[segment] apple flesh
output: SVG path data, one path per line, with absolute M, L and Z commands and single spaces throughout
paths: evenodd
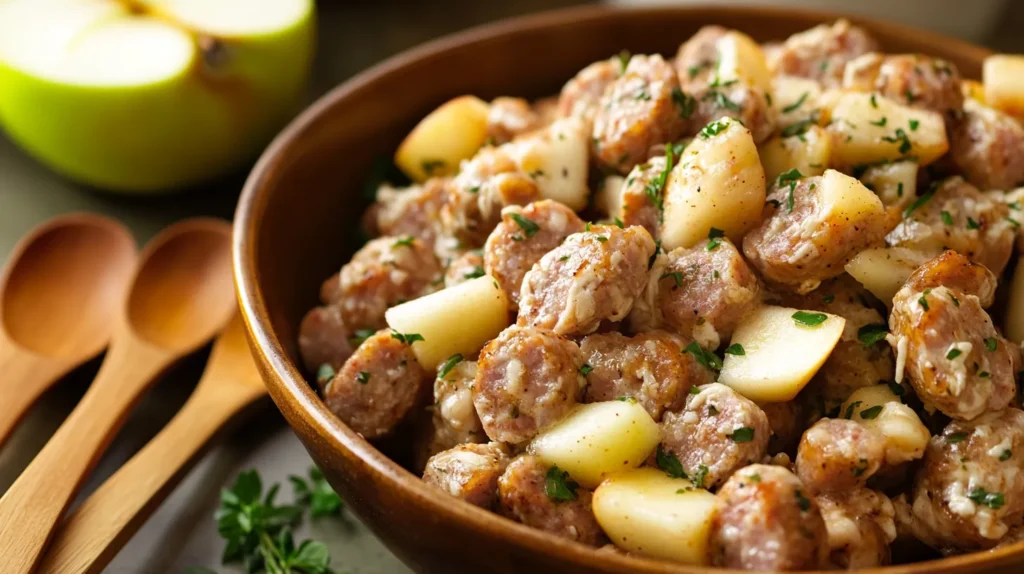
M 8 0 L 0 3 L 0 122 L 10 137 L 38 160 L 71 178 L 101 189 L 139 193 L 175 189 L 216 177 L 254 157 L 300 104 L 313 53 L 314 9 L 311 0 Z

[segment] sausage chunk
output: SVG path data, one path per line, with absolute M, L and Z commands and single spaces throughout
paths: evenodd
M 594 118 L 600 107 L 600 101 L 608 87 L 620 77 L 625 67 L 618 57 L 591 63 L 565 84 L 561 91 L 558 101 L 558 113 L 559 117 L 577 116 L 583 118 L 588 125 L 593 123 Z
M 953 119 L 961 110 L 964 100 L 961 84 L 962 78 L 955 65 L 945 60 L 919 54 L 882 55 L 877 52 L 861 56 L 847 64 L 843 82 L 845 88 L 868 92 L 876 92 L 901 104 L 939 112 L 948 119 Z
M 847 570 L 884 566 L 891 563 L 890 543 L 896 538 L 895 511 L 892 501 L 884 494 L 870 489 L 860 488 L 842 493 L 827 493 L 816 496 L 828 534 L 828 544 L 830 551 L 829 562 L 832 567 Z
M 709 534 L 709 552 L 712 565 L 745 570 L 798 570 L 823 568 L 827 564 L 828 546 L 827 531 L 818 505 L 793 473 L 780 466 L 754 464 L 736 471 L 719 491 L 712 513 Z
M 975 262 L 986 266 L 997 275 L 1006 267 L 1013 250 L 1016 228 L 1008 218 L 1011 210 L 998 195 L 983 193 L 959 177 L 952 177 L 937 184 L 927 202 L 915 209 L 896 226 L 886 237 L 886 242 L 891 246 L 905 247 L 934 257 L 946 250 L 955 250 Z
M 425 482 L 435 486 L 450 495 L 480 507 L 488 509 L 494 508 L 498 497 L 498 480 L 509 464 L 508 450 L 504 444 L 494 442 L 486 444 L 467 444 L 458 446 L 433 456 L 427 463 L 423 476 Z
M 598 402 L 614 400 L 623 397 L 634 397 L 657 422 L 665 411 L 677 411 L 684 406 L 691 388 L 712 382 L 714 377 L 710 369 L 699 364 L 693 355 L 684 351 L 689 341 L 675 334 L 664 331 L 648 331 L 630 338 L 618 332 L 589 335 L 582 340 L 581 348 L 587 368 L 585 402 Z
M 542 200 L 523 207 L 509 206 L 502 211 L 502 220 L 488 238 L 484 250 L 484 260 L 487 273 L 496 280 L 508 296 L 515 309 L 518 305 L 523 279 L 527 273 L 544 255 L 560 245 L 570 235 L 584 230 L 584 223 L 572 210 L 561 203 L 551 200 Z
M 443 365 L 434 383 L 434 404 L 437 413 L 447 425 L 456 430 L 468 432 L 482 431 L 482 426 L 474 406 L 472 392 L 478 368 L 476 361 L 462 360 L 444 372 L 447 363 Z
M 910 503 L 899 512 L 900 524 L 922 541 L 942 551 L 983 549 L 992 547 L 1007 533 L 1011 526 L 1021 524 L 1024 519 L 1024 412 L 1011 408 L 1002 411 L 987 413 L 972 421 L 952 421 L 941 434 L 932 437 L 915 479 Z
M 508 146 L 488 147 L 482 149 L 470 160 L 463 162 L 459 174 L 454 178 L 446 201 L 440 215 L 445 233 L 457 239 L 463 248 L 473 248 L 482 247 L 488 236 L 500 221 L 502 208 L 509 205 L 525 205 L 539 198 L 539 191 L 535 181 L 520 170 L 510 153 Z
M 473 390 L 473 401 L 487 436 L 496 441 L 518 443 L 528 440 L 545 427 L 560 420 L 576 403 L 585 381 L 580 371 L 583 363 L 582 353 L 575 343 L 553 333 L 529 327 L 510 326 L 481 349 Z
M 355 431 L 369 439 L 378 438 L 389 433 L 418 405 L 422 405 L 429 394 L 429 376 L 418 363 L 410 346 L 395 337 L 392 330 L 381 330 L 370 337 L 359 346 L 324 390 L 324 402 L 330 410 Z
M 485 275 L 483 254 L 478 250 L 470 250 L 457 257 L 450 262 L 445 270 L 444 279 L 444 285 L 446 288 L 455 286 L 464 282 Z
M 440 212 L 447 199 L 451 182 L 445 178 L 432 178 L 421 185 L 415 185 L 408 188 L 395 188 L 386 184 L 378 188 L 375 205 L 371 208 L 375 216 L 376 229 L 379 235 L 399 237 L 412 236 L 420 239 L 429 246 L 433 246 L 440 234 Z
M 875 385 L 882 381 L 891 380 L 895 366 L 893 352 L 884 339 L 868 345 L 859 337 L 862 329 L 877 329 L 883 332 L 887 330 L 885 318 L 872 303 L 873 298 L 861 284 L 845 273 L 836 278 L 823 282 L 817 290 L 804 295 L 782 293 L 772 298 L 782 305 L 800 309 L 821 311 L 843 317 L 846 321 L 844 331 L 837 345 L 810 383 L 806 392 L 822 402 L 823 412 L 828 412 L 844 401 L 857 389 Z
M 661 196 L 657 193 L 649 193 L 647 189 L 656 190 L 661 188 L 654 180 L 659 180 L 663 183 L 667 178 L 666 168 L 667 164 L 665 156 L 658 156 L 651 159 L 634 167 L 627 177 L 618 195 L 619 206 L 616 211 L 621 213 L 621 222 L 627 227 L 636 225 L 645 228 L 654 238 L 658 238 L 662 214 L 658 204 L 661 199 L 654 199 Z
M 341 296 L 340 305 L 343 322 L 351 329 L 377 329 L 386 326 L 384 314 L 387 309 L 399 303 L 414 299 L 433 291 L 443 271 L 430 246 L 420 239 L 410 236 L 400 237 L 383 237 L 370 241 L 354 255 L 350 262 L 343 267 L 340 274 Z
M 791 36 L 779 47 L 766 53 L 769 67 L 775 75 L 780 74 L 810 78 L 819 81 L 825 88 L 835 88 L 841 85 L 847 63 L 861 55 L 877 50 L 877 43 L 865 30 L 850 24 L 847 20 L 841 19 L 831 25 L 823 24 Z
M 757 278 L 732 243 L 727 238 L 719 238 L 707 244 L 700 244 L 691 248 L 678 248 L 664 255 L 658 255 L 650 269 L 647 284 L 629 317 L 630 325 L 637 330 L 664 327 L 696 340 L 705 348 L 714 349 L 729 338 L 741 319 L 760 302 L 760 290 Z
M 679 82 L 673 67 L 658 55 L 632 57 L 622 76 L 613 81 L 602 97 L 594 121 L 593 135 L 596 159 L 604 166 L 614 171 L 625 174 L 647 158 L 649 149 L 654 145 L 675 141 L 683 135 L 686 125 L 679 102 Z
M 676 456 L 687 475 L 699 486 L 710 489 L 722 483 L 738 469 L 761 460 L 765 456 L 771 431 L 767 418 L 759 406 L 726 386 L 716 382 L 696 388 L 697 393 L 688 395 L 684 410 L 665 413 L 660 424 L 662 431 L 662 453 Z
M 818 421 L 805 432 L 799 444 L 796 462 L 796 473 L 811 492 L 841 492 L 864 486 L 869 478 L 879 470 L 885 458 L 885 439 L 880 433 L 853 420 L 824 418 Z
M 444 419 L 436 406 L 427 409 L 418 420 L 413 441 L 413 457 L 414 469 L 422 473 L 429 459 L 435 455 L 460 445 L 488 443 L 488 439 L 484 432 L 479 428 L 472 430 L 457 429 Z
M 540 458 L 530 455 L 523 455 L 514 459 L 498 480 L 500 511 L 503 515 L 529 526 L 572 540 L 593 546 L 602 546 L 607 540 L 594 515 L 591 506 L 592 492 L 579 486 L 557 468 L 545 464 Z M 549 475 L 563 483 L 567 488 L 554 498 L 547 493 L 546 484 Z
M 300 354 L 307 371 L 317 375 L 317 383 L 321 388 L 330 379 L 326 377 L 341 368 L 354 350 L 349 340 L 350 334 L 342 319 L 340 307 L 334 306 L 322 306 L 311 309 L 304 317 L 300 325 L 298 343 Z
M 602 320 L 619 321 L 627 315 L 635 299 L 642 291 L 647 280 L 648 260 L 655 250 L 654 241 L 646 230 L 635 226 L 623 229 L 614 226 L 594 225 L 587 231 L 570 235 L 562 244 L 542 257 L 526 275 L 522 283 L 519 306 L 518 324 L 547 329 L 563 335 L 591 333 L 596 330 Z
M 343 294 L 339 272 L 334 274 L 322 283 L 319 292 L 320 301 L 324 305 L 330 305 L 340 303 Z
M 526 100 L 521 98 L 499 97 L 491 102 L 487 119 L 487 135 L 490 141 L 495 144 L 507 143 L 520 134 L 526 133 L 543 126 L 541 119 Z
M 885 216 L 881 211 L 875 217 L 865 216 L 858 225 L 851 223 L 848 217 L 829 213 L 815 189 L 822 184 L 823 178 L 817 176 L 803 178 L 790 183 L 776 182 L 770 193 L 765 208 L 761 225 L 748 233 L 743 239 L 743 251 L 750 263 L 759 270 L 767 280 L 800 293 L 807 293 L 817 288 L 821 281 L 840 275 L 849 259 L 861 250 L 881 244 L 885 231 Z
M 1024 127 L 1009 115 L 969 99 L 964 102 L 964 118 L 955 124 L 950 134 L 950 154 L 955 164 L 970 182 L 986 190 L 996 189 L 1005 191 L 1024 184 Z
M 889 323 L 891 335 L 888 340 L 897 353 L 897 383 L 905 375 L 923 403 L 953 418 L 971 420 L 986 411 L 1003 409 L 1013 400 L 1016 391 L 1014 346 L 998 333 L 978 296 L 947 286 L 924 287 L 930 268 L 952 265 L 958 260 L 964 265 L 969 265 L 960 255 L 950 252 L 925 264 L 915 272 L 894 298 Z

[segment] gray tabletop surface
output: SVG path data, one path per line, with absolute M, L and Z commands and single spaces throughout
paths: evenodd
M 289 474 L 304 474 L 312 461 L 269 401 L 262 410 L 222 437 L 105 571 L 113 573 L 149 573 L 180 572 L 187 566 L 206 566 L 230 573 L 218 562 L 222 547 L 212 519 L 221 487 L 229 484 L 240 471 L 256 467 L 267 482 L 284 482 Z M 510 15 L 579 2 L 572 0 L 521 0 L 505 2 L 439 1 L 432 2 L 354 1 L 322 2 L 319 9 L 319 50 L 309 97 L 315 97 L 371 64 L 408 47 L 449 32 Z M 16 240 L 33 226 L 54 215 L 71 211 L 98 211 L 119 218 L 132 228 L 141 243 L 174 220 L 193 215 L 231 217 L 245 170 L 213 185 L 181 195 L 158 198 L 128 198 L 103 194 L 66 181 L 30 159 L 0 134 L 0 265 L 6 259 Z M 204 355 L 190 358 L 161 381 L 144 399 L 86 484 L 84 497 L 138 450 L 169 420 L 187 397 L 202 371 Z M 0 494 L 5 490 L 71 410 L 96 371 L 97 363 L 79 370 L 44 397 L 0 453 Z M 299 537 L 313 536 L 330 544 L 335 569 L 356 574 L 399 574 L 409 571 L 361 526 L 352 529 L 330 520 L 320 521 L 298 532 Z M 1004 19 L 988 43 L 995 48 L 1010 51 L 1024 51 L 1024 42 L 1018 32 L 1024 22 L 1024 2 L 1012 2 Z

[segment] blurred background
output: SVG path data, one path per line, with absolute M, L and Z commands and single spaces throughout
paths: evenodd
M 212 517 L 220 489 L 241 470 L 257 467 L 268 482 L 285 480 L 289 474 L 303 474 L 311 462 L 275 410 L 268 405 L 246 424 L 246 431 L 229 433 L 226 442 L 213 449 L 107 570 L 120 573 L 180 572 L 187 566 L 219 567 L 221 546 Z M 299 103 L 307 103 L 360 71 L 407 48 L 454 31 L 516 15 L 590 2 L 571 0 L 503 0 L 499 2 L 463 0 L 406 1 L 394 0 L 338 0 L 318 2 L 311 76 Z M 103 212 L 127 222 L 141 242 L 172 221 L 191 215 L 232 216 L 237 196 L 251 163 L 248 159 L 206 184 L 189 185 L 174 195 L 132 195 L 110 194 L 56 174 L 0 133 L 0 264 L 5 261 L 15 241 L 36 224 L 53 215 L 75 210 Z M 847 12 L 888 19 L 959 36 L 1000 51 L 1024 52 L 1024 2 L 1015 0 L 793 0 L 718 0 L 718 4 L 794 5 Z M 85 492 L 94 488 L 159 430 L 188 396 L 203 366 L 201 356 L 179 367 L 150 393 L 102 462 Z M 95 372 L 95 364 L 62 383 L 39 404 L 0 455 L 0 492 L 4 491 L 76 403 Z M 330 526 L 315 535 L 330 542 L 337 570 L 365 574 L 401 573 L 406 570 L 364 530 Z M 680 0 L 611 0 L 620 5 L 687 3 Z M 6 89 L 0 76 L 0 93 Z

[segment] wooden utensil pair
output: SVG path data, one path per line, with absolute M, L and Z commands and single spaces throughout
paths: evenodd
M 162 500 L 197 453 L 230 417 L 266 393 L 247 347 L 232 288 L 229 224 L 215 219 L 192 219 L 173 225 L 153 239 L 138 258 L 131 235 L 120 224 L 94 215 L 70 215 L 53 220 L 31 232 L 16 248 L 0 286 L 0 444 L 35 399 L 56 380 L 110 346 L 94 382 L 64 423 L 0 500 L 0 573 L 17 574 L 34 571 L 55 532 L 52 549 L 40 566 L 41 572 L 99 572 Z M 201 347 L 223 329 L 195 393 L 169 425 L 58 527 L 66 508 L 149 385 L 179 359 Z

